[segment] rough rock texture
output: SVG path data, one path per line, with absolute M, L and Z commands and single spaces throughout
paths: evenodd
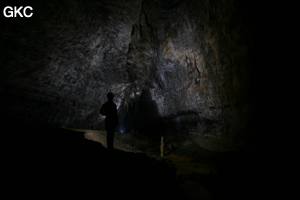
M 90 1 L 76 0 L 44 1 L 43 4 L 33 0 L 34 17 L 27 19 L 22 18 L 14 19 L 1 18 L 2 25 L 1 36 L 1 58 L 0 84 L 2 117 L 37 120 L 54 124 L 64 127 L 81 128 L 102 128 L 103 117 L 99 115 L 100 106 L 106 101 L 106 94 L 109 90 L 115 93 L 115 101 L 118 106 L 122 126 L 128 130 L 132 128 L 139 131 L 169 127 L 203 137 L 233 136 L 246 134 L 250 103 L 248 97 L 250 79 L 249 54 L 252 43 L 251 30 L 248 17 L 247 3 L 233 0 L 227 1 L 187 0 L 178 1 L 123 0 L 96 0 Z
M 45 121 L 53 122 L 63 126 L 91 127 L 101 121 L 98 111 L 101 105 L 106 99 L 106 90 L 123 91 L 127 84 L 126 70 L 124 66 L 127 56 L 131 28 L 136 19 L 141 5 L 141 1 L 134 1 L 126 3 L 122 1 L 66 1 L 49 1 L 44 4 L 39 3 L 33 4 L 34 10 L 34 17 L 26 20 L 18 19 L 4 20 L 6 27 L 2 35 L 2 39 L 5 43 L 1 50 L 4 64 L 1 68 L 1 91 L 8 95 L 9 108 L 4 104 L 6 109 L 14 109 L 8 114 L 14 117 L 26 118 L 28 116 Z M 116 100 L 119 101 L 123 98 L 118 96 Z
M 149 90 L 152 99 L 156 104 L 160 116 L 172 116 L 177 122 L 184 121 L 192 121 L 194 125 L 202 126 L 205 120 L 211 121 L 215 126 L 210 134 L 217 135 L 231 135 L 244 130 L 247 120 L 247 103 L 250 71 L 248 58 L 251 41 L 249 37 L 249 31 L 243 15 L 243 7 L 234 1 L 230 1 L 225 3 L 219 2 L 195 1 L 184 1 L 175 7 L 165 10 L 159 9 L 150 1 L 146 1 L 142 8 L 138 23 L 133 26 L 132 37 L 127 65 L 130 70 L 129 74 L 134 78 L 130 81 L 139 86 L 134 88 L 139 91 L 144 84 L 144 90 Z

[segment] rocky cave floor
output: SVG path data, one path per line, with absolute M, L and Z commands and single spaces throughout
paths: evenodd
M 152 143 L 141 137 L 134 137 L 124 133 L 116 133 L 114 151 L 108 151 L 105 146 L 105 132 L 92 130 L 73 130 L 26 123 L 6 122 L 2 124 L 1 145 L 1 176 L 2 194 L 9 199 L 22 199 L 26 198 L 35 199 L 126 199 L 240 199 L 271 199 L 279 192 L 273 189 L 279 184 L 280 171 L 275 171 L 274 167 L 273 156 L 260 152 L 238 151 L 214 151 L 203 148 L 197 143 L 187 140 L 170 144 L 166 139 L 164 157 L 160 157 L 160 143 Z

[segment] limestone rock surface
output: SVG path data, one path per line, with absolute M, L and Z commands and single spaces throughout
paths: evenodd
M 106 93 L 111 90 L 115 95 L 115 99 L 121 120 L 121 125 L 129 129 L 151 127 L 151 122 L 158 126 L 162 123 L 196 134 L 207 137 L 232 136 L 238 134 L 245 134 L 250 106 L 248 92 L 251 70 L 249 64 L 249 52 L 253 41 L 248 16 L 247 4 L 232 0 L 224 1 L 184 0 L 180 1 L 120 0 L 94 0 L 90 1 L 76 0 L 61 0 L 59 1 L 31 1 L 34 8 L 34 17 L 27 19 L 2 19 L 1 42 L 1 67 L 0 71 L 1 117 L 37 120 L 54 124 L 64 127 L 98 129 L 103 128 L 103 117 L 99 115 L 99 109 L 106 100 Z M 132 121 L 139 122 L 139 128 Z

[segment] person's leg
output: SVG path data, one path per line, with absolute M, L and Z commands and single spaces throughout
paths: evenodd
M 107 130 L 107 149 L 113 149 L 113 145 L 114 135 L 114 130 Z

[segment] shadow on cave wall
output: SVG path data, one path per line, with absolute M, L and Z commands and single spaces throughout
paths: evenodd
M 162 133 L 163 129 L 163 124 L 160 118 L 156 102 L 152 99 L 150 91 L 146 89 L 143 92 L 140 98 L 131 101 L 130 105 L 126 108 L 123 100 L 120 112 L 119 113 L 120 122 L 119 127 L 119 131 L 124 132 L 129 132 L 135 134 L 141 134 L 146 136 L 150 139 L 155 139 L 153 140 L 159 139 Z
M 161 136 L 183 137 L 195 136 L 204 137 L 205 134 L 212 132 L 214 132 L 218 123 L 217 121 L 208 119 L 206 118 L 200 117 L 199 113 L 192 111 L 187 111 L 177 112 L 176 114 L 168 116 L 160 116 L 158 109 L 157 103 L 152 99 L 150 89 L 145 89 L 140 97 L 135 99 L 131 99 L 129 105 L 124 102 L 126 102 L 124 99 L 120 107 L 118 115 L 119 115 L 119 126 L 118 131 L 125 133 L 135 134 L 147 136 L 146 137 L 151 140 L 154 141 L 160 140 Z

